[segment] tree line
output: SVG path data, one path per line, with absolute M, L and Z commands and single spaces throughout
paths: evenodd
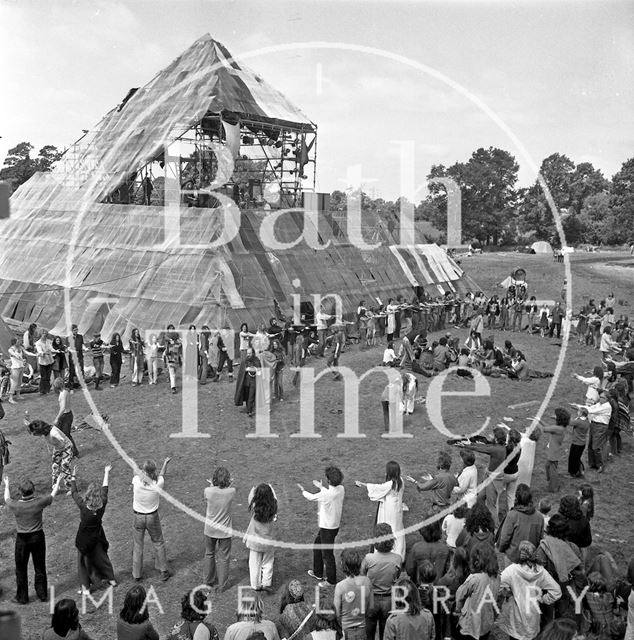
M 444 187 L 434 178 L 451 178 L 460 186 L 461 194 L 463 241 L 505 245 L 528 244 L 535 240 L 546 240 L 556 245 L 559 241 L 554 219 L 544 191 L 538 181 L 526 188 L 516 187 L 519 166 L 515 158 L 507 151 L 491 147 L 477 149 L 466 162 L 459 162 L 447 167 L 441 164 L 433 165 L 428 175 L 429 195 L 415 206 L 404 198 L 388 201 L 361 193 L 361 209 L 375 214 L 390 226 L 396 224 L 402 206 L 413 207 L 417 220 L 427 221 L 442 233 L 446 233 L 447 194 Z M 634 157 L 624 162 L 620 170 L 609 180 L 589 162 L 575 163 L 564 154 L 555 153 L 542 160 L 540 171 L 560 212 L 567 244 L 583 243 L 610 245 L 634 242 Z M 0 180 L 10 182 L 13 191 L 38 171 L 49 171 L 63 155 L 54 145 L 46 145 L 40 149 L 37 156 L 32 157 L 33 145 L 23 142 L 9 150 L 0 173 Z M 346 211 L 348 193 L 335 189 L 330 197 L 330 211 Z
M 433 165 L 427 177 L 429 195 L 415 206 L 415 219 L 428 221 L 439 231 L 446 233 L 447 221 L 447 197 L 445 188 L 433 179 L 450 177 L 460 186 L 461 196 L 463 241 L 500 245 L 529 244 L 536 240 L 546 240 L 558 246 L 559 241 L 554 218 L 543 189 L 538 181 L 526 188 L 516 187 L 519 166 L 515 158 L 507 151 L 492 147 L 477 149 L 466 162 L 459 162 L 447 167 L 441 164 Z M 542 160 L 540 170 L 560 214 L 567 243 L 573 245 L 581 243 L 612 245 L 634 241 L 634 158 L 628 159 L 610 181 L 589 162 L 575 163 L 564 154 L 555 153 Z M 362 210 L 372 210 L 387 220 L 399 215 L 401 200 L 389 201 L 374 199 L 362 193 Z M 333 191 L 330 203 L 331 212 L 345 209 L 346 192 Z

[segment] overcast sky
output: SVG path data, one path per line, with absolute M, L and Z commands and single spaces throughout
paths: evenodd
M 478 106 L 479 100 L 495 113 L 524 147 L 536 165 L 553 152 L 565 153 L 576 162 L 590 161 L 610 178 L 634 152 L 634 2 L 482 1 L 395 2 L 237 1 L 122 1 L 0 0 L 0 43 L 2 88 L 0 106 L 0 164 L 9 148 L 22 141 L 66 147 L 122 100 L 130 87 L 142 86 L 200 36 L 208 32 L 239 58 L 261 48 L 294 43 L 329 42 L 333 48 L 302 48 L 248 56 L 246 64 L 283 92 L 318 125 L 318 189 L 324 191 L 347 187 L 347 168 L 361 163 L 366 189 L 391 199 L 401 192 L 396 140 L 414 141 L 416 184 L 422 184 L 432 164 L 464 161 L 478 147 L 498 146 L 514 154 L 520 165 L 520 184 L 527 185 L 536 178 L 530 162 L 506 131 Z

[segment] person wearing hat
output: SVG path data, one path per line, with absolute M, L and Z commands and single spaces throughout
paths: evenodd
M 93 340 L 89 342 L 88 346 L 91 352 L 93 359 L 93 364 L 95 368 L 95 374 L 94 376 L 95 384 L 94 390 L 102 390 L 100 386 L 103 376 L 104 354 L 106 347 L 106 345 L 102 339 L 99 332 L 95 332 L 94 335 Z
M 304 593 L 304 588 L 301 582 L 296 579 L 292 579 L 285 586 L 280 601 L 280 615 L 276 623 L 276 627 L 280 638 L 289 638 L 295 634 L 301 637 L 305 637 L 315 629 L 315 621 L 314 608 L 305 602 Z
M 504 569 L 501 575 L 498 602 L 502 605 L 498 625 L 501 630 L 513 638 L 521 638 L 525 640 L 531 640 L 539 634 L 541 614 L 539 604 L 551 605 L 562 597 L 562 592 L 560 586 L 544 567 L 537 563 L 535 558 L 536 548 L 532 542 L 525 540 L 520 542 L 517 551 L 517 560 Z

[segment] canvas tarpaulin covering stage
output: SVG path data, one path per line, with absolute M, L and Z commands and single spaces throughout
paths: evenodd
M 296 107 L 254 73 L 231 58 L 224 46 L 205 35 L 144 87 L 129 94 L 122 105 L 108 113 L 100 123 L 67 151 L 53 173 L 37 174 L 19 188 L 11 199 L 12 218 L 0 222 L 0 315 L 18 322 L 35 322 L 57 333 L 68 333 L 64 309 L 65 290 L 70 291 L 70 319 L 83 332 L 100 329 L 107 337 L 115 330 L 127 335 L 132 327 L 162 329 L 169 323 L 182 327 L 190 324 L 238 327 L 242 321 L 254 326 L 274 315 L 274 298 L 286 314 L 292 314 L 293 293 L 310 302 L 313 294 L 340 294 L 346 313 L 353 313 L 360 299 L 370 302 L 401 294 L 410 300 L 413 288 L 423 286 L 434 295 L 476 287 L 437 245 L 416 245 L 405 248 L 389 247 L 398 241 L 373 214 L 364 212 L 360 230 L 367 243 L 383 243 L 379 248 L 361 251 L 346 240 L 346 215 L 319 213 L 320 242 L 332 241 L 328 249 L 316 250 L 301 242 L 292 249 L 270 250 L 260 240 L 260 225 L 269 212 L 249 206 L 240 213 L 239 232 L 230 242 L 213 249 L 207 245 L 222 232 L 224 215 L 217 207 L 180 206 L 180 243 L 166 243 L 164 208 L 153 204 L 114 204 L 106 197 L 130 174 L 138 171 L 206 114 L 228 110 L 262 123 L 293 126 L 294 134 L 316 130 L 314 124 Z M 286 213 L 276 227 L 277 240 L 290 243 L 301 235 L 304 222 L 303 212 Z
M 438 245 L 416 245 L 408 248 L 389 246 L 386 232 L 381 247 L 365 252 L 336 237 L 339 232 L 330 215 L 321 215 L 319 230 L 322 241 L 332 240 L 328 249 L 314 250 L 302 242 L 294 248 L 272 251 L 263 246 L 259 232 L 262 221 L 271 212 L 251 211 L 242 213 L 239 233 L 231 242 L 217 249 L 195 249 L 195 245 L 213 239 L 223 217 L 214 209 L 183 208 L 181 212 L 181 236 L 183 247 L 162 248 L 164 214 L 161 207 L 104 204 L 94 203 L 83 213 L 68 281 L 66 277 L 70 233 L 77 210 L 60 210 L 45 206 L 24 211 L 18 206 L 14 217 L 0 225 L 0 314 L 20 322 L 36 322 L 57 332 L 65 332 L 63 285 L 71 286 L 71 317 L 84 333 L 99 328 L 106 336 L 116 330 L 126 334 L 133 326 L 162 329 L 167 323 L 238 327 L 242 321 L 254 326 L 274 315 L 273 299 L 277 299 L 285 313 L 291 314 L 294 292 L 309 300 L 312 293 L 339 293 L 347 313 L 355 309 L 360 299 L 387 301 L 388 297 L 401 294 L 411 299 L 413 287 L 422 286 L 435 297 L 445 291 L 463 292 L 477 287 Z M 304 218 L 300 211 L 286 214 L 276 227 L 277 240 L 287 243 L 300 236 Z

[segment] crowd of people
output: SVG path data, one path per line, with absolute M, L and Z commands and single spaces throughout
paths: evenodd
M 309 577 L 315 581 L 321 604 L 310 605 L 301 579 L 292 580 L 283 587 L 278 621 L 263 620 L 262 594 L 273 593 L 278 500 L 274 487 L 265 482 L 253 487 L 246 497 L 251 519 L 242 540 L 248 552 L 250 598 L 239 601 L 238 621 L 224 632 L 227 640 L 368 638 L 440 640 L 446 638 L 485 640 L 498 631 L 518 640 L 566 640 L 580 634 L 615 640 L 634 637 L 634 562 L 619 568 L 610 554 L 592 539 L 591 524 L 597 499 L 588 469 L 602 474 L 623 453 L 622 432 L 631 433 L 629 409 L 634 375 L 634 352 L 627 322 L 618 326 L 606 303 L 601 305 L 600 360 L 591 375 L 575 375 L 586 387 L 584 401 L 572 404 L 578 415 L 558 406 L 553 417 L 523 434 L 508 425 L 495 427 L 491 437 L 464 438 L 448 443 L 460 453 L 463 468 L 455 474 L 450 449 L 438 452 L 437 473 L 417 478 L 402 475 L 399 463 L 389 461 L 383 481 L 353 483 L 377 505 L 372 550 L 367 554 L 354 547 L 343 549 L 337 562 L 334 550 L 347 497 L 342 470 L 330 465 L 311 491 L 299 485 L 303 497 L 318 504 L 318 526 Z M 16 523 L 16 603 L 28 604 L 28 563 L 32 558 L 37 598 L 47 601 L 46 543 L 41 515 L 62 489 L 70 495 L 78 507 L 79 523 L 75 542 L 80 593 L 117 585 L 102 521 L 107 507 L 110 466 L 105 466 L 102 484 L 89 483 L 80 493 L 73 460 L 81 454 L 74 441 L 70 390 L 79 386 L 82 377 L 100 390 L 104 384 L 120 386 L 123 358 L 130 357 L 131 385 L 156 384 L 166 370 L 172 394 L 178 392 L 179 370 L 203 384 L 220 381 L 225 368 L 230 381 L 238 364 L 234 403 L 253 416 L 257 402 L 284 401 L 284 370 L 287 362 L 302 368 L 309 357 L 325 358 L 336 380 L 339 360 L 354 333 L 347 324 L 320 308 L 313 326 L 303 327 L 275 318 L 252 333 L 244 323 L 235 337 L 230 329 L 176 331 L 173 325 L 145 340 L 136 328 L 126 344 L 118 333 L 105 343 L 97 332 L 87 344 L 75 325 L 67 340 L 31 325 L 21 340 L 11 341 L 8 402 L 19 402 L 27 380 L 36 380 L 39 394 L 57 393 L 59 409 L 53 423 L 25 418 L 30 434 L 45 438 L 51 452 L 51 493 L 37 496 L 32 480 L 22 478 L 13 497 L 6 474 L 4 500 Z M 483 329 L 507 329 L 503 302 L 477 294 L 460 300 L 402 302 L 389 300 L 384 310 L 367 309 L 362 301 L 357 310 L 355 325 L 362 348 L 373 347 L 380 338 L 386 339 L 383 364 L 404 369 L 398 393 L 381 397 L 388 429 L 391 403 L 397 398 L 400 412 L 413 413 L 418 374 L 430 376 L 456 364 L 458 375 L 473 376 L 473 371 L 523 380 L 531 378 L 524 356 L 508 339 L 500 350 Z M 217 628 L 205 613 L 205 601 L 230 587 L 233 506 L 237 497 L 228 468 L 218 467 L 204 493 L 207 506 L 204 536 L 205 583 L 210 592 L 190 592 L 183 597 L 181 618 L 168 638 L 219 638 Z M 147 459 L 132 479 L 133 580 L 142 583 L 145 532 L 150 536 L 160 580 L 171 578 L 159 510 L 169 458 L 161 466 Z M 117 623 L 117 639 L 159 638 L 150 621 L 143 584 L 135 584 L 128 592 Z M 567 314 L 559 301 L 548 313 L 515 300 L 510 329 L 559 336 Z M 404 493 L 408 482 L 431 497 L 430 516 L 420 530 L 422 540 L 410 545 L 403 533 Z M 57 601 L 51 626 L 43 638 L 84 638 L 73 599 Z M 548 493 L 538 498 L 531 489 L 536 442 L 542 433 L 549 437 L 545 469 Z M 571 432 L 567 473 L 581 482 L 577 493 L 559 496 L 562 484 L 559 465 L 567 433 Z M 464 346 L 448 332 L 436 341 L 427 338 L 434 331 L 444 331 L 447 324 L 470 329 Z M 485 478 L 477 477 L 476 454 L 486 456 Z M 270 369 L 269 386 L 260 381 L 262 368 Z M 582 458 L 587 449 L 587 469 Z

